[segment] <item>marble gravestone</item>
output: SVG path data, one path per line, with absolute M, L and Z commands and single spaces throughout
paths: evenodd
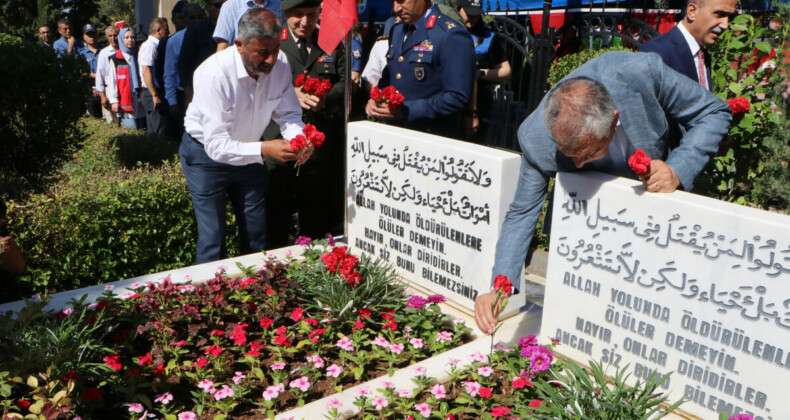
M 518 154 L 372 122 L 355 122 L 348 125 L 347 166 L 347 197 L 348 243 L 353 251 L 384 259 L 396 267 L 403 279 L 423 289 L 428 293 L 442 294 L 469 313 L 473 310 L 475 296 L 489 291 L 496 243 L 504 216 L 515 190 L 520 159 Z M 518 299 L 514 298 L 509 308 L 517 307 Z
M 559 352 L 584 364 L 589 360 L 602 361 L 612 376 L 617 368 L 628 367 L 633 380 L 674 372 L 658 390 L 670 393 L 670 400 L 686 399 L 680 410 L 703 419 L 718 419 L 718 413 L 753 415 L 755 419 L 790 419 L 790 406 L 787 402 L 790 379 L 790 216 L 749 208 L 680 191 L 670 194 L 646 194 L 640 182 L 596 173 L 562 173 L 557 177 L 541 333 L 560 339 Z

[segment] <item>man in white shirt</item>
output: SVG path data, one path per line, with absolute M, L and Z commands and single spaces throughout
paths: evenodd
M 154 69 L 157 51 L 160 40 L 165 39 L 169 36 L 169 27 L 166 19 L 162 18 L 153 18 L 149 26 L 149 37 L 141 46 L 138 52 L 139 73 L 141 78 L 142 95 L 140 99 L 146 114 L 146 124 L 148 133 L 165 134 L 164 113 L 162 101 L 162 95 L 157 92 L 165 87 L 157 86 L 154 74 Z
M 225 210 L 229 195 L 239 224 L 242 253 L 256 252 L 266 248 L 265 195 L 269 174 L 263 164 L 264 158 L 271 157 L 281 161 L 295 161 L 299 166 L 308 160 L 314 147 L 310 144 L 300 151 L 292 151 L 288 140 L 280 139 L 259 141 L 270 120 L 277 122 L 285 139 L 290 139 L 302 133 L 301 108 L 293 88 L 290 67 L 280 48 L 280 36 L 283 25 L 281 19 L 267 9 L 258 8 L 247 11 L 241 18 L 235 46 L 213 55 L 199 66 L 193 76 L 194 96 L 185 116 L 185 131 L 180 148 L 181 163 L 192 198 L 198 226 L 197 264 L 221 259 L 224 240 Z
M 111 25 L 106 28 L 105 32 L 109 45 L 100 51 L 97 57 L 97 63 L 95 81 L 95 89 L 98 93 L 101 101 L 103 118 L 109 123 L 118 124 L 117 116 L 111 112 L 111 105 L 105 93 L 105 88 L 107 85 L 107 81 L 110 76 L 111 67 L 109 64 L 110 57 L 114 55 L 119 46 L 118 41 L 119 29 L 116 25 Z
M 666 33 L 648 41 L 640 48 L 640 52 L 648 52 L 657 53 L 668 66 L 692 79 L 697 81 L 711 91 L 710 56 L 706 53 L 705 48 L 713 45 L 723 31 L 727 30 L 729 22 L 736 12 L 737 0 L 689 0 L 682 21 L 672 29 Z

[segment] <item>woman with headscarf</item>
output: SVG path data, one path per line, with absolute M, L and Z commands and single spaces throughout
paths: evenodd
M 139 92 L 141 88 L 136 57 L 136 44 L 134 31 L 129 28 L 123 28 L 119 34 L 119 50 L 110 57 L 110 75 L 106 91 L 106 95 L 111 105 L 113 112 L 117 113 L 121 122 L 125 127 L 141 129 L 145 126 L 145 112 L 139 100 Z

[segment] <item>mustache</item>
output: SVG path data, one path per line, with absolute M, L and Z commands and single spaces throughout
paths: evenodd
M 723 33 L 723 29 L 718 26 L 712 29 L 711 28 L 711 32 L 717 35 L 721 35 Z

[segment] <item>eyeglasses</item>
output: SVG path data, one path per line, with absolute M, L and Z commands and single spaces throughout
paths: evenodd
M 48 34 L 51 32 L 49 31 L 43 31 L 39 32 L 39 34 Z

